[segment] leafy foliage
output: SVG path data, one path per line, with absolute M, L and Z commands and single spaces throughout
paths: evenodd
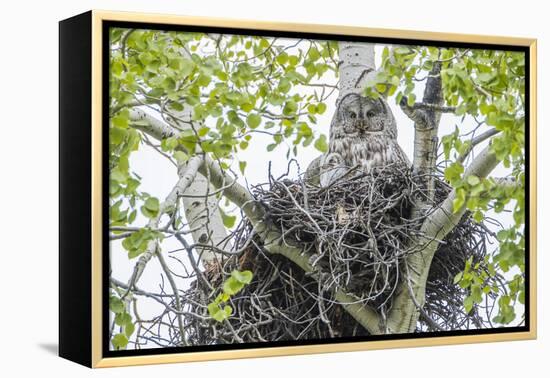
M 216 297 L 214 301 L 209 304 L 207 308 L 210 316 L 218 322 L 222 322 L 231 316 L 233 310 L 231 306 L 225 303 L 230 301 L 231 297 L 238 293 L 247 285 L 252 281 L 253 273 L 247 270 L 243 271 L 233 270 L 230 277 L 226 279 L 222 286 L 222 292 Z
M 109 299 L 109 308 L 115 315 L 114 321 L 115 325 L 119 326 L 121 331 L 113 336 L 111 340 L 112 345 L 116 349 L 125 349 L 129 341 L 129 339 L 135 330 L 135 325 L 132 320 L 132 317 L 128 311 L 127 313 L 126 307 L 122 299 L 115 295 L 111 295 Z

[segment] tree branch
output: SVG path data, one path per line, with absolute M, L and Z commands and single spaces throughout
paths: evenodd
M 166 275 L 170 285 L 173 293 L 175 297 L 176 308 L 178 312 L 176 316 L 177 318 L 180 335 L 181 344 L 184 346 L 188 345 L 185 335 L 185 329 L 183 323 L 183 317 L 181 313 L 182 309 L 181 302 L 177 286 L 173 277 L 172 273 L 169 268 L 159 247 L 156 252 L 156 255 L 162 268 Z
M 435 211 L 426 218 L 422 227 L 422 231 L 429 237 L 436 238 L 440 240 L 446 236 L 458 223 L 460 219 L 464 214 L 466 210 L 465 204 L 457 212 L 453 212 L 453 203 L 457 193 L 454 189 Z M 482 178 L 487 177 L 492 170 L 497 166 L 499 162 L 495 155 L 490 150 L 490 144 L 476 157 L 468 168 L 464 171 L 464 178 L 473 175 Z
M 160 218 L 169 210 L 175 208 L 179 194 L 184 192 L 193 181 L 203 160 L 202 157 L 197 155 L 192 157 L 189 161 L 185 171 L 181 170 L 179 174 L 180 177 L 176 184 L 171 191 L 160 205 L 157 216 L 149 220 L 147 227 L 151 229 L 155 229 L 159 228 Z M 137 263 L 135 264 L 133 272 L 128 282 L 128 291 L 124 294 L 124 298 L 128 293 L 137 283 L 141 277 L 146 266 L 154 254 L 158 247 L 158 240 L 151 240 L 148 245 L 146 251 L 142 253 Z
M 248 190 L 237 182 L 236 178 L 232 177 L 225 172 L 217 161 L 206 155 L 198 171 L 205 176 L 209 176 L 210 183 L 217 189 L 223 188 L 223 195 L 236 205 L 241 207 L 247 217 L 251 219 L 263 216 L 263 212 L 259 207 L 254 205 L 254 200 Z M 133 109 L 130 113 L 130 119 L 134 121 L 146 121 L 147 127 L 141 124 L 132 126 L 158 140 L 170 137 L 178 137 L 180 132 L 171 127 L 164 122 L 159 120 L 140 109 Z
M 474 138 L 470 141 L 470 145 L 466 151 L 460 156 L 457 158 L 457 162 L 462 163 L 465 161 L 468 156 L 473 150 L 475 146 L 490 138 L 495 135 L 497 135 L 501 131 L 494 128 L 491 129 L 481 134 Z
M 516 182 L 518 181 L 512 177 L 501 177 L 499 178 L 494 178 L 495 183 L 498 187 L 506 189 L 511 188 L 518 189 L 516 188 L 520 187 L 520 183 Z
M 408 107 L 406 97 L 401 100 L 400 105 L 405 114 L 415 123 L 414 153 L 413 158 L 413 172 L 417 177 L 420 187 L 426 191 L 426 197 L 420 198 L 415 207 L 415 212 L 421 211 L 427 207 L 432 202 L 435 191 L 435 184 L 433 174 L 436 163 L 438 139 L 438 130 L 441 113 L 439 109 L 443 103 L 442 86 L 440 73 L 441 71 L 441 63 L 435 62 L 426 83 L 423 98 L 423 104 L 430 104 L 430 106 L 416 106 Z
M 416 103 L 411 107 L 414 109 L 421 109 L 430 110 L 435 112 L 448 113 L 455 113 L 457 108 L 452 106 L 444 106 L 437 104 L 422 102 L 420 103 Z
M 420 234 L 411 247 L 411 252 L 406 261 L 410 270 L 410 278 L 413 288 L 412 296 L 406 287 L 407 283 L 401 284 L 400 291 L 395 300 L 388 321 L 388 327 L 391 333 L 409 333 L 414 331 L 419 317 L 417 306 L 423 307 L 425 300 L 425 292 L 428 275 L 432 259 L 440 242 L 458 223 L 467 210 L 465 204 L 457 211 L 453 212 L 453 204 L 457 192 L 453 190 L 448 196 L 425 220 L 420 230 Z M 473 175 L 484 179 L 499 163 L 496 157 L 490 150 L 490 144 L 478 155 L 464 173 L 464 178 Z

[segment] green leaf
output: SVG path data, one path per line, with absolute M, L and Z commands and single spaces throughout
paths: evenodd
M 282 65 L 286 64 L 288 61 L 288 54 L 284 51 L 278 55 L 276 59 L 277 63 L 281 64 Z
M 188 76 L 193 70 L 195 66 L 194 62 L 192 60 L 186 59 L 182 59 L 180 65 L 179 74 L 183 76 L 184 77 Z
M 123 301 L 117 297 L 111 296 L 109 299 L 109 306 L 110 310 L 116 314 L 122 313 L 125 311 L 125 307 Z
M 244 175 L 247 163 L 246 161 L 240 161 L 239 164 L 239 168 L 240 172 Z
M 237 217 L 233 215 L 229 215 L 222 211 L 221 210 L 222 219 L 224 226 L 228 228 L 232 228 L 235 224 Z
M 181 103 L 177 102 L 171 102 L 169 105 L 172 109 L 178 112 L 182 112 L 184 109 L 184 107 Z
M 147 217 L 149 218 L 153 218 L 157 216 L 158 215 L 159 207 L 159 201 L 157 198 L 153 197 L 149 197 L 144 203 L 144 204 L 141 208 L 142 213 Z
M 200 87 L 205 87 L 209 85 L 211 81 L 211 77 L 203 74 L 198 77 L 197 82 Z
M 453 202 L 453 212 L 458 212 L 464 206 L 466 199 L 465 189 L 458 189 L 456 192 L 456 196 Z
M 161 140 L 161 149 L 166 152 L 174 150 L 177 146 L 178 145 L 178 141 L 177 138 L 173 137 L 169 137 Z
M 229 318 L 230 316 L 233 312 L 233 308 L 231 306 L 227 305 L 225 307 L 224 305 L 223 311 L 225 314 L 226 318 Z
M 243 284 L 248 284 L 252 281 L 253 275 L 252 271 L 247 270 L 243 271 L 233 270 L 231 273 L 231 277 L 235 278 L 237 281 Z
M 128 342 L 128 339 L 126 335 L 122 333 L 121 333 L 114 335 L 111 341 L 113 346 L 116 348 L 114 349 L 123 349 L 127 346 Z
M 166 77 L 163 81 L 161 87 L 168 91 L 172 91 L 175 90 L 176 86 L 176 83 L 173 78 L 169 77 Z
M 525 292 L 524 290 L 520 292 L 518 296 L 518 300 L 521 304 L 525 304 Z
M 155 238 L 157 234 L 148 229 L 144 228 L 132 233 L 122 241 L 122 247 L 128 251 L 128 257 L 133 258 L 138 256 L 146 250 L 149 242 Z M 144 207 L 142 207 L 142 211 L 149 211 Z
M 456 182 L 458 180 L 460 180 L 461 176 L 464 171 L 464 167 L 460 164 L 455 162 L 455 163 L 450 164 L 445 170 L 444 175 L 446 180 L 450 182 L 452 184 Z
M 114 320 L 116 325 L 123 326 L 127 324 L 127 323 L 131 323 L 132 319 L 131 315 L 129 313 L 125 312 L 119 312 L 121 313 L 117 313 Z
M 284 93 L 288 93 L 291 88 L 291 81 L 286 78 L 282 78 L 279 82 L 277 89 L 281 92 Z
M 471 294 L 472 298 L 475 303 L 481 303 L 482 301 L 482 290 L 480 285 L 472 285 L 471 288 Z
M 260 125 L 261 121 L 261 116 L 257 114 L 253 113 L 252 113 L 248 115 L 246 119 L 247 124 L 251 129 L 255 129 Z
M 213 317 L 215 313 L 216 313 L 221 310 L 220 309 L 218 303 L 213 302 L 209 304 L 208 304 L 207 308 L 210 315 L 211 316 Z
M 414 93 L 410 93 L 408 97 L 407 98 L 407 105 L 410 107 L 414 106 L 416 99 L 416 97 Z
M 316 106 L 316 110 L 317 114 L 323 114 L 325 112 L 327 107 L 325 103 L 318 103 Z
M 189 157 L 186 153 L 180 150 L 174 152 L 173 156 L 176 160 L 179 165 L 183 164 L 188 161 Z
M 144 205 L 147 209 L 151 211 L 155 211 L 155 212 L 159 210 L 159 201 L 157 198 L 153 197 L 149 197 L 144 203 Z
M 233 277 L 230 277 L 224 282 L 223 287 L 223 291 L 227 294 L 231 296 L 237 294 L 244 286 L 245 285 Z
M 289 64 L 292 66 L 296 66 L 298 64 L 299 60 L 298 56 L 294 55 L 290 55 L 292 56 L 289 56 Z
M 200 136 L 198 137 L 203 137 L 207 135 L 211 128 L 204 126 L 200 128 L 197 133 Z
M 230 295 L 224 292 L 222 292 L 216 297 L 214 302 L 218 304 L 221 303 L 226 302 L 230 299 Z
M 227 319 L 231 314 L 232 313 L 232 309 L 226 310 L 226 308 L 231 306 L 225 306 L 223 310 L 221 309 L 217 303 L 210 303 L 207 307 L 210 316 L 215 320 L 220 323 Z
M 314 144 L 314 147 L 321 152 L 325 153 L 326 152 L 328 151 L 328 145 L 326 140 L 326 136 L 323 134 L 321 134 L 316 140 Z
M 127 110 L 123 110 L 118 113 L 114 116 L 113 116 L 111 120 L 112 124 L 116 127 L 123 128 L 128 128 L 129 122 L 129 113 Z
M 470 296 L 469 296 L 464 299 L 464 306 L 466 313 L 470 313 L 471 309 L 472 310 L 474 302 L 473 303 L 473 298 Z
M 127 322 L 124 328 L 124 331 L 125 335 L 129 338 L 133 334 L 135 330 L 135 326 L 133 323 L 129 322 L 128 324 Z
M 111 144 L 118 145 L 122 143 L 125 139 L 127 134 L 127 130 L 118 127 L 114 127 L 109 129 L 109 143 Z
M 483 213 L 479 210 L 474 213 L 473 218 L 477 223 L 481 223 L 483 221 L 484 217 Z
M 460 272 L 456 275 L 455 276 L 453 280 L 454 285 L 455 284 L 458 284 L 461 280 L 463 276 L 464 271 L 463 273 L 462 271 Z
M 479 203 L 479 202 L 477 197 L 469 197 L 466 203 L 467 210 L 474 211 L 478 207 Z
M 320 58 L 320 54 L 317 48 L 313 47 L 311 47 L 308 52 L 308 58 L 314 61 Z
M 474 175 L 470 175 L 469 177 L 468 175 L 467 181 L 469 185 L 474 186 L 478 185 L 480 183 L 480 179 L 476 176 Z
M 283 114 L 286 115 L 291 115 L 295 113 L 298 108 L 298 106 L 296 102 L 292 100 L 290 100 L 286 102 L 284 107 L 283 110 Z

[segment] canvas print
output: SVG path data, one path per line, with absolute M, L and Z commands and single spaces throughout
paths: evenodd
M 105 294 L 109 298 L 104 325 L 110 351 L 140 351 L 166 348 L 219 348 L 242 345 L 264 346 L 363 340 L 512 330 L 526 325 L 526 174 L 526 50 L 502 47 L 443 43 L 407 43 L 381 39 L 317 37 L 265 32 L 236 33 L 229 31 L 110 27 L 108 35 L 108 207 L 106 235 L 110 242 Z

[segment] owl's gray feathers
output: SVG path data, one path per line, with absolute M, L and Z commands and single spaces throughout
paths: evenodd
M 331 142 L 341 138 L 346 138 L 354 136 L 363 137 L 367 134 L 379 133 L 393 139 L 397 139 L 397 127 L 395 119 L 387 102 L 382 98 L 374 99 L 362 96 L 354 92 L 350 92 L 340 99 L 337 104 L 337 108 L 333 117 L 330 130 L 330 138 Z
M 376 99 L 368 98 L 356 93 L 349 93 L 339 100 L 331 125 L 329 149 L 327 153 L 322 156 L 319 162 L 320 170 L 320 186 L 325 187 L 345 175 L 355 171 L 367 173 L 374 167 L 396 163 L 405 166 L 410 164 L 405 154 L 397 142 L 397 127 L 395 119 L 387 102 L 383 98 Z

